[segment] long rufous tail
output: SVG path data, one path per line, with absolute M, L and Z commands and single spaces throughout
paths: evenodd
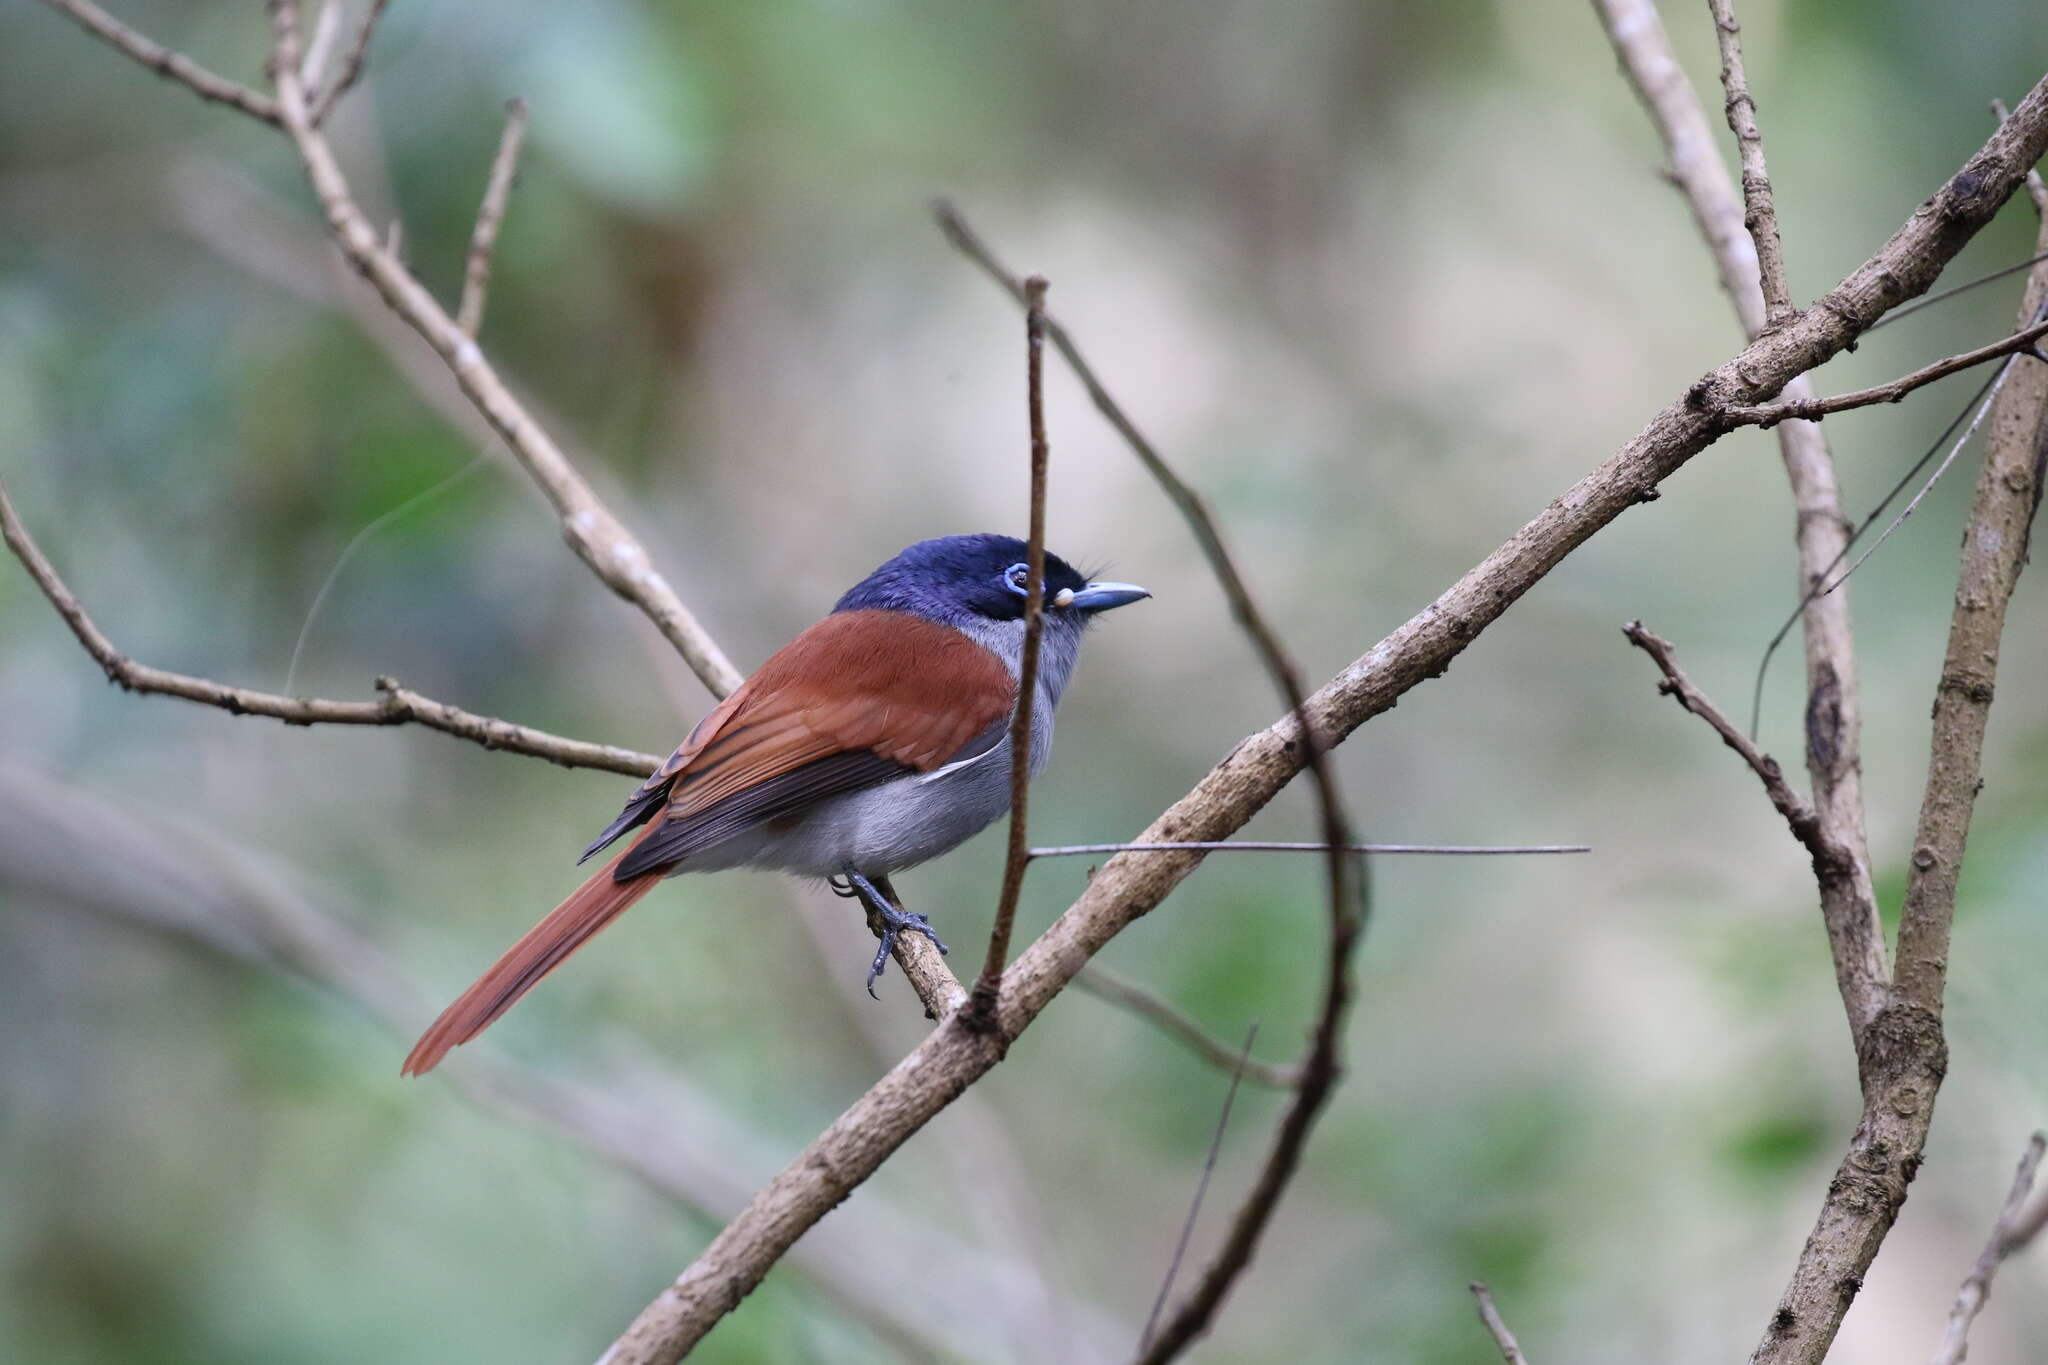
M 659 871 L 623 882 L 613 880 L 613 871 L 630 847 L 593 875 L 527 933 L 440 1015 L 419 1040 L 403 1065 L 402 1075 L 421 1075 L 433 1069 L 451 1049 L 473 1039 L 497 1019 L 539 981 L 662 880 Z

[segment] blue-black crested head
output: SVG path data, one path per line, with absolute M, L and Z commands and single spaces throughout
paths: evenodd
M 840 599 L 834 610 L 878 609 L 906 611 L 946 624 L 963 625 L 975 617 L 1000 621 L 1020 618 L 1025 612 L 1028 546 L 1018 538 L 993 534 L 971 534 L 935 538 L 915 543 L 875 570 Z M 1062 611 L 1056 601 L 1063 591 L 1070 598 L 1087 590 L 1089 582 L 1063 559 L 1049 552 L 1045 556 L 1045 592 L 1049 615 Z

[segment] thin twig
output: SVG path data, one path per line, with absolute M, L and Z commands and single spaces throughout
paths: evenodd
M 1876 404 L 1898 402 L 1917 389 L 1965 369 L 2020 352 L 2035 352 L 2035 343 L 2048 334 L 2048 321 L 2037 321 L 2002 339 L 1933 363 L 1900 378 L 1867 388 L 1825 398 L 1721 409 L 1721 417 L 1735 425 L 1757 425 L 1767 429 L 1785 420 L 1817 421 L 1834 414 Z
M 743 678 L 657 570 L 643 545 L 600 500 L 551 437 L 505 383 L 483 351 L 381 241 L 359 206 L 326 138 L 314 122 L 297 71 L 298 40 L 294 5 L 274 2 L 271 13 L 277 44 L 272 66 L 280 120 L 298 152 L 309 183 L 324 212 L 330 234 L 346 260 L 373 285 L 390 309 L 421 335 L 448 366 L 466 396 L 492 425 L 556 511 L 568 544 L 609 588 L 648 615 L 713 694 L 723 698 Z
M 1300 1074 L 1298 1066 L 1260 1061 L 1211 1037 L 1198 1023 L 1159 995 L 1093 962 L 1076 975 L 1072 984 L 1084 993 L 1140 1016 L 1183 1044 L 1202 1061 L 1223 1070 L 1237 1070 L 1252 1083 L 1276 1089 L 1291 1089 L 1298 1083 Z
M 51 8 L 71 17 L 84 28 L 146 67 L 187 87 L 203 99 L 224 104 L 266 123 L 277 125 L 280 117 L 274 101 L 260 92 L 212 73 L 189 58 L 136 32 L 88 0 L 43 0 Z
M 1818 872 L 1839 877 L 1846 862 L 1846 854 L 1833 843 L 1821 828 L 1815 811 L 1789 786 L 1777 761 L 1758 749 L 1745 733 L 1693 684 L 1676 663 L 1674 646 L 1633 620 L 1622 628 L 1627 640 L 1650 656 L 1664 675 L 1658 691 L 1673 698 L 1686 710 L 1702 718 L 1737 753 L 1760 779 L 1772 804 L 1785 819 L 1796 839 L 1809 850 Z
M 464 284 L 455 324 L 472 339 L 478 335 L 484 315 L 496 241 L 503 222 L 525 134 L 527 107 L 524 99 L 516 97 L 506 103 L 507 118 L 489 174 L 486 190 L 477 215 L 466 265 Z
M 2015 110 L 2012 122 L 1994 133 L 1881 248 L 1784 329 L 1747 345 L 1657 412 L 1638 433 L 1410 619 L 1353 661 L 1308 700 L 1308 715 L 1333 744 L 1442 671 L 1575 549 L 1637 504 L 1718 437 L 1706 408 L 1717 402 L 1754 402 L 1780 391 L 1790 379 L 1839 353 L 1889 308 L 1924 292 L 2019 184 L 2026 166 L 2048 152 L 2048 81 L 2042 81 Z M 1202 855 L 1109 859 L 1077 900 L 1006 970 L 996 1034 L 976 1034 L 944 1022 L 788 1163 L 626 1327 L 603 1358 L 611 1365 L 672 1365 L 716 1327 L 804 1233 L 867 1181 L 901 1146 L 997 1064 L 1093 954 L 1162 902 L 1200 863 Z M 1140 836 L 1143 841 L 1228 838 L 1305 769 L 1300 728 L 1292 712 L 1238 744 Z
M 344 96 L 357 84 L 365 68 L 367 56 L 376 28 L 390 0 L 372 0 L 370 5 L 343 60 L 338 77 L 331 87 L 316 91 L 309 82 L 308 91 L 312 106 L 310 113 L 311 123 L 316 127 L 323 125 Z
M 2020 1158 L 2009 1194 L 1996 1219 L 1985 1247 L 1962 1283 L 1931 1365 L 1961 1365 L 1967 1355 L 1969 1330 L 1987 1300 L 1993 1279 L 2004 1260 L 2017 1249 L 2012 1235 L 2048 1145 L 2048 1138 L 2038 1131 L 2031 1136 Z
M 173 696 L 226 710 L 232 714 L 264 716 L 295 725 L 332 724 L 386 726 L 415 723 L 497 750 L 544 758 L 565 767 L 600 769 L 643 778 L 659 765 L 659 756 L 565 738 L 488 716 L 478 715 L 408 690 L 389 678 L 379 678 L 376 685 L 385 695 L 379 702 L 354 702 L 287 696 L 247 689 L 140 664 L 123 654 L 94 622 L 19 520 L 4 485 L 0 485 L 0 536 L 109 680 L 129 691 Z
M 1318 842 L 1247 841 L 1228 840 L 1144 843 L 1106 843 L 1032 847 L 1026 851 L 1031 858 L 1109 855 L 1123 853 L 1220 852 L 1247 851 L 1255 852 L 1328 853 L 1328 845 Z M 1591 853 L 1591 845 L 1456 846 L 1448 845 L 1352 843 L 1342 846 L 1344 852 L 1366 854 L 1486 856 L 1568 854 Z
M 1739 31 L 1731 0 L 1707 0 L 1718 36 L 1727 123 L 1738 143 L 1746 208 L 1745 222 L 1754 240 L 1765 309 L 1765 331 L 1781 327 L 1797 314 L 1791 300 L 1772 191 L 1754 99 L 1748 87 Z
M 310 89 L 318 89 L 340 27 L 341 11 L 340 0 L 327 0 L 320 10 L 300 68 L 300 79 Z
M 1468 1287 L 1475 1298 L 1479 1318 L 1501 1352 L 1505 1365 L 1528 1365 L 1527 1359 L 1514 1336 L 1499 1313 L 1488 1285 L 1474 1280 Z
M 1034 274 L 1024 282 L 1027 353 L 1027 402 L 1029 441 L 1029 505 L 1026 600 L 1016 700 L 1009 727 L 1010 760 L 1008 841 L 1001 888 L 983 964 L 972 988 L 963 1021 L 970 1028 L 985 1031 L 993 1027 L 1004 967 L 1007 963 L 1017 907 L 1029 861 L 1027 815 L 1038 670 L 1044 624 L 1045 523 L 1048 453 L 1043 394 L 1043 355 L 1047 280 Z
M 1261 1170 L 1217 1256 L 1195 1290 L 1177 1308 L 1140 1359 L 1152 1365 L 1173 1359 L 1207 1329 L 1225 1295 L 1245 1268 L 1298 1163 L 1307 1138 L 1340 1075 L 1342 1024 L 1351 1000 L 1351 957 L 1370 914 L 1369 869 L 1365 859 L 1348 851 L 1352 839 L 1339 786 L 1325 752 L 1329 742 L 1313 727 L 1301 672 L 1254 601 L 1202 497 L 1177 474 L 1098 379 L 1065 329 L 1047 316 L 1044 329 L 1103 414 L 1181 512 L 1232 607 L 1233 615 L 1289 708 L 1302 758 L 1316 794 L 1327 864 L 1329 936 L 1321 1008 L 1303 1078 Z M 950 203 L 940 200 L 934 213 L 946 238 L 1028 308 L 1028 286 L 1011 275 Z
M 1138 1349 L 1142 1354 L 1151 1340 L 1159 1318 L 1169 1298 L 1194 1229 L 1220 1154 L 1220 1150 L 1237 1093 L 1259 1030 L 1259 1021 L 1254 1021 L 1248 1028 L 1244 1041 L 1239 1050 L 1199 1179 L 1159 1289 L 1140 1334 Z
M 1975 414 L 1951 446 L 1948 453 L 1907 504 L 1879 535 L 1840 576 L 1826 583 L 1820 590 L 1824 595 L 1837 591 L 1862 565 L 1917 509 L 1953 463 L 1987 416 L 2014 365 L 2018 363 L 2018 357 L 2009 357 L 1996 373 L 1985 396 L 1976 405 Z

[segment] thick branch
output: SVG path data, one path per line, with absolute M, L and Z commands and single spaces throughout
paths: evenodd
M 2026 187 L 2038 213 L 2048 217 L 2048 185 L 2037 168 L 2030 168 L 2026 177 Z M 2010 112 L 2003 99 L 1995 98 L 1991 102 L 1991 109 L 2001 124 L 2010 118 Z
M 259 92 L 212 73 L 189 58 L 138 33 L 87 0 L 43 0 L 50 7 L 73 18 L 81 26 L 142 65 L 187 87 L 203 99 L 227 105 L 263 122 L 275 125 L 281 121 L 274 101 Z
M 2018 1164 L 2010 1192 L 1994 1223 L 1986 1244 L 1960 1288 L 1931 1365 L 1961 1365 L 1967 1354 L 1967 1336 L 1989 1295 L 1992 1280 L 2005 1259 L 2025 1243 L 2015 1239 L 2014 1232 L 2044 1154 L 2048 1150 L 2048 1139 L 2038 1132 L 2032 1135 Z
M 722 697 L 738 685 L 742 677 L 653 565 L 647 551 L 602 502 L 520 400 L 515 397 L 478 346 L 386 246 L 357 205 L 326 138 L 313 121 L 297 72 L 298 43 L 293 5 L 274 2 L 271 13 L 279 41 L 272 65 L 280 120 L 296 148 L 334 240 L 347 261 L 373 285 L 389 307 L 421 335 L 449 367 L 465 395 L 476 405 L 555 508 L 567 542 L 608 587 L 647 614 L 713 693 Z
M 139 664 L 122 653 L 94 622 L 21 523 L 4 488 L 0 484 L 0 535 L 88 653 L 101 665 L 109 680 L 129 691 L 173 696 L 223 709 L 234 714 L 264 716 L 295 725 L 338 724 L 385 726 L 416 723 L 495 749 L 543 758 L 566 767 L 596 768 L 644 778 L 660 764 L 658 756 L 565 738 L 488 716 L 478 715 L 405 689 L 390 677 L 376 680 L 385 697 L 379 702 L 353 702 L 286 696 L 243 688 Z
M 1787 323 L 1795 314 L 1790 295 L 1774 203 L 1754 99 L 1748 88 L 1740 39 L 1740 26 L 1734 15 L 1732 0 L 1707 0 L 1716 27 L 1728 126 L 1737 138 L 1747 210 L 1744 221 L 1754 241 L 1765 308 L 1765 329 L 1774 329 Z
M 1465 647 L 1575 548 L 1648 494 L 1719 434 L 1709 414 L 1713 402 L 1749 402 L 1779 391 L 1789 379 L 1839 352 L 1888 309 L 1924 291 L 2048 149 L 2048 80 L 2031 91 L 2008 122 L 1873 256 L 1815 305 L 1702 378 L 1605 463 L 1574 485 L 1442 595 L 1307 699 L 1306 713 L 1317 734 L 1335 743 L 1426 679 L 1441 674 Z M 627 1329 L 604 1358 L 613 1365 L 676 1361 L 747 1294 L 803 1232 L 857 1188 L 907 1139 L 989 1069 L 1097 950 L 1164 899 L 1202 860 L 1194 854 L 1116 856 L 1101 868 L 1081 897 L 1007 970 L 995 1035 L 972 1033 L 947 1019 L 791 1161 Z M 1220 839 L 1239 829 L 1304 767 L 1301 729 L 1292 713 L 1236 745 L 1194 789 L 1155 820 L 1137 842 Z
M 496 242 L 504 219 L 525 134 L 527 108 L 524 100 L 516 97 L 508 102 L 506 123 L 489 174 L 486 190 L 477 215 L 466 264 L 464 284 L 455 324 L 470 337 L 478 336 L 484 315 Z
M 1822 830 L 1850 859 L 1847 875 L 1819 887 L 1823 916 L 1852 1038 L 1859 1036 L 1874 1014 L 1889 976 L 1867 845 L 1860 765 L 1860 694 L 1847 588 L 1821 596 L 1814 591 L 1845 552 L 1851 528 L 1843 515 L 1832 452 L 1820 425 L 1794 420 L 1776 427 L 1782 461 L 1793 493 L 1806 669 L 1805 747 L 1813 805 Z M 1610 42 L 1668 152 L 1672 181 L 1683 194 L 1746 336 L 1753 340 L 1764 330 L 1765 315 L 1754 243 L 1743 228 L 1744 206 L 1719 154 L 1704 108 L 1679 63 L 1651 0 L 1594 0 Z M 1786 385 L 1781 395 L 1789 402 L 1814 398 L 1811 380 L 1802 374 Z
M 1882 403 L 1897 403 L 1919 388 L 1960 371 L 2018 352 L 2033 352 L 2039 339 L 2048 335 L 2048 322 L 2029 321 L 2013 334 L 1970 351 L 1953 355 L 1893 380 L 1867 388 L 1824 398 L 1798 399 L 1764 405 L 1726 408 L 1721 415 L 1735 425 L 1754 425 L 1769 428 L 1789 419 L 1816 421 L 1833 414 Z

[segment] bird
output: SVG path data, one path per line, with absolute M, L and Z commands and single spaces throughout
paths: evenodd
M 1010 810 L 1011 730 L 1020 691 L 1029 572 L 1027 543 L 998 533 L 920 540 L 881 565 L 841 597 L 831 613 L 784 646 L 702 719 L 582 854 L 584 862 L 636 829 L 632 841 L 510 948 L 433 1022 L 407 1057 L 401 1074 L 423 1075 L 494 1022 L 543 978 L 667 876 L 750 866 L 827 880 L 839 894 L 860 899 L 882 925 L 882 942 L 868 970 L 869 994 L 899 934 L 920 932 L 945 951 L 926 915 L 906 913 L 888 878 L 951 850 Z M 1034 777 L 1050 756 L 1055 716 L 1089 624 L 1101 613 L 1151 596 L 1135 584 L 1091 580 L 1055 554 L 1044 554 L 1041 633 L 1028 759 Z

